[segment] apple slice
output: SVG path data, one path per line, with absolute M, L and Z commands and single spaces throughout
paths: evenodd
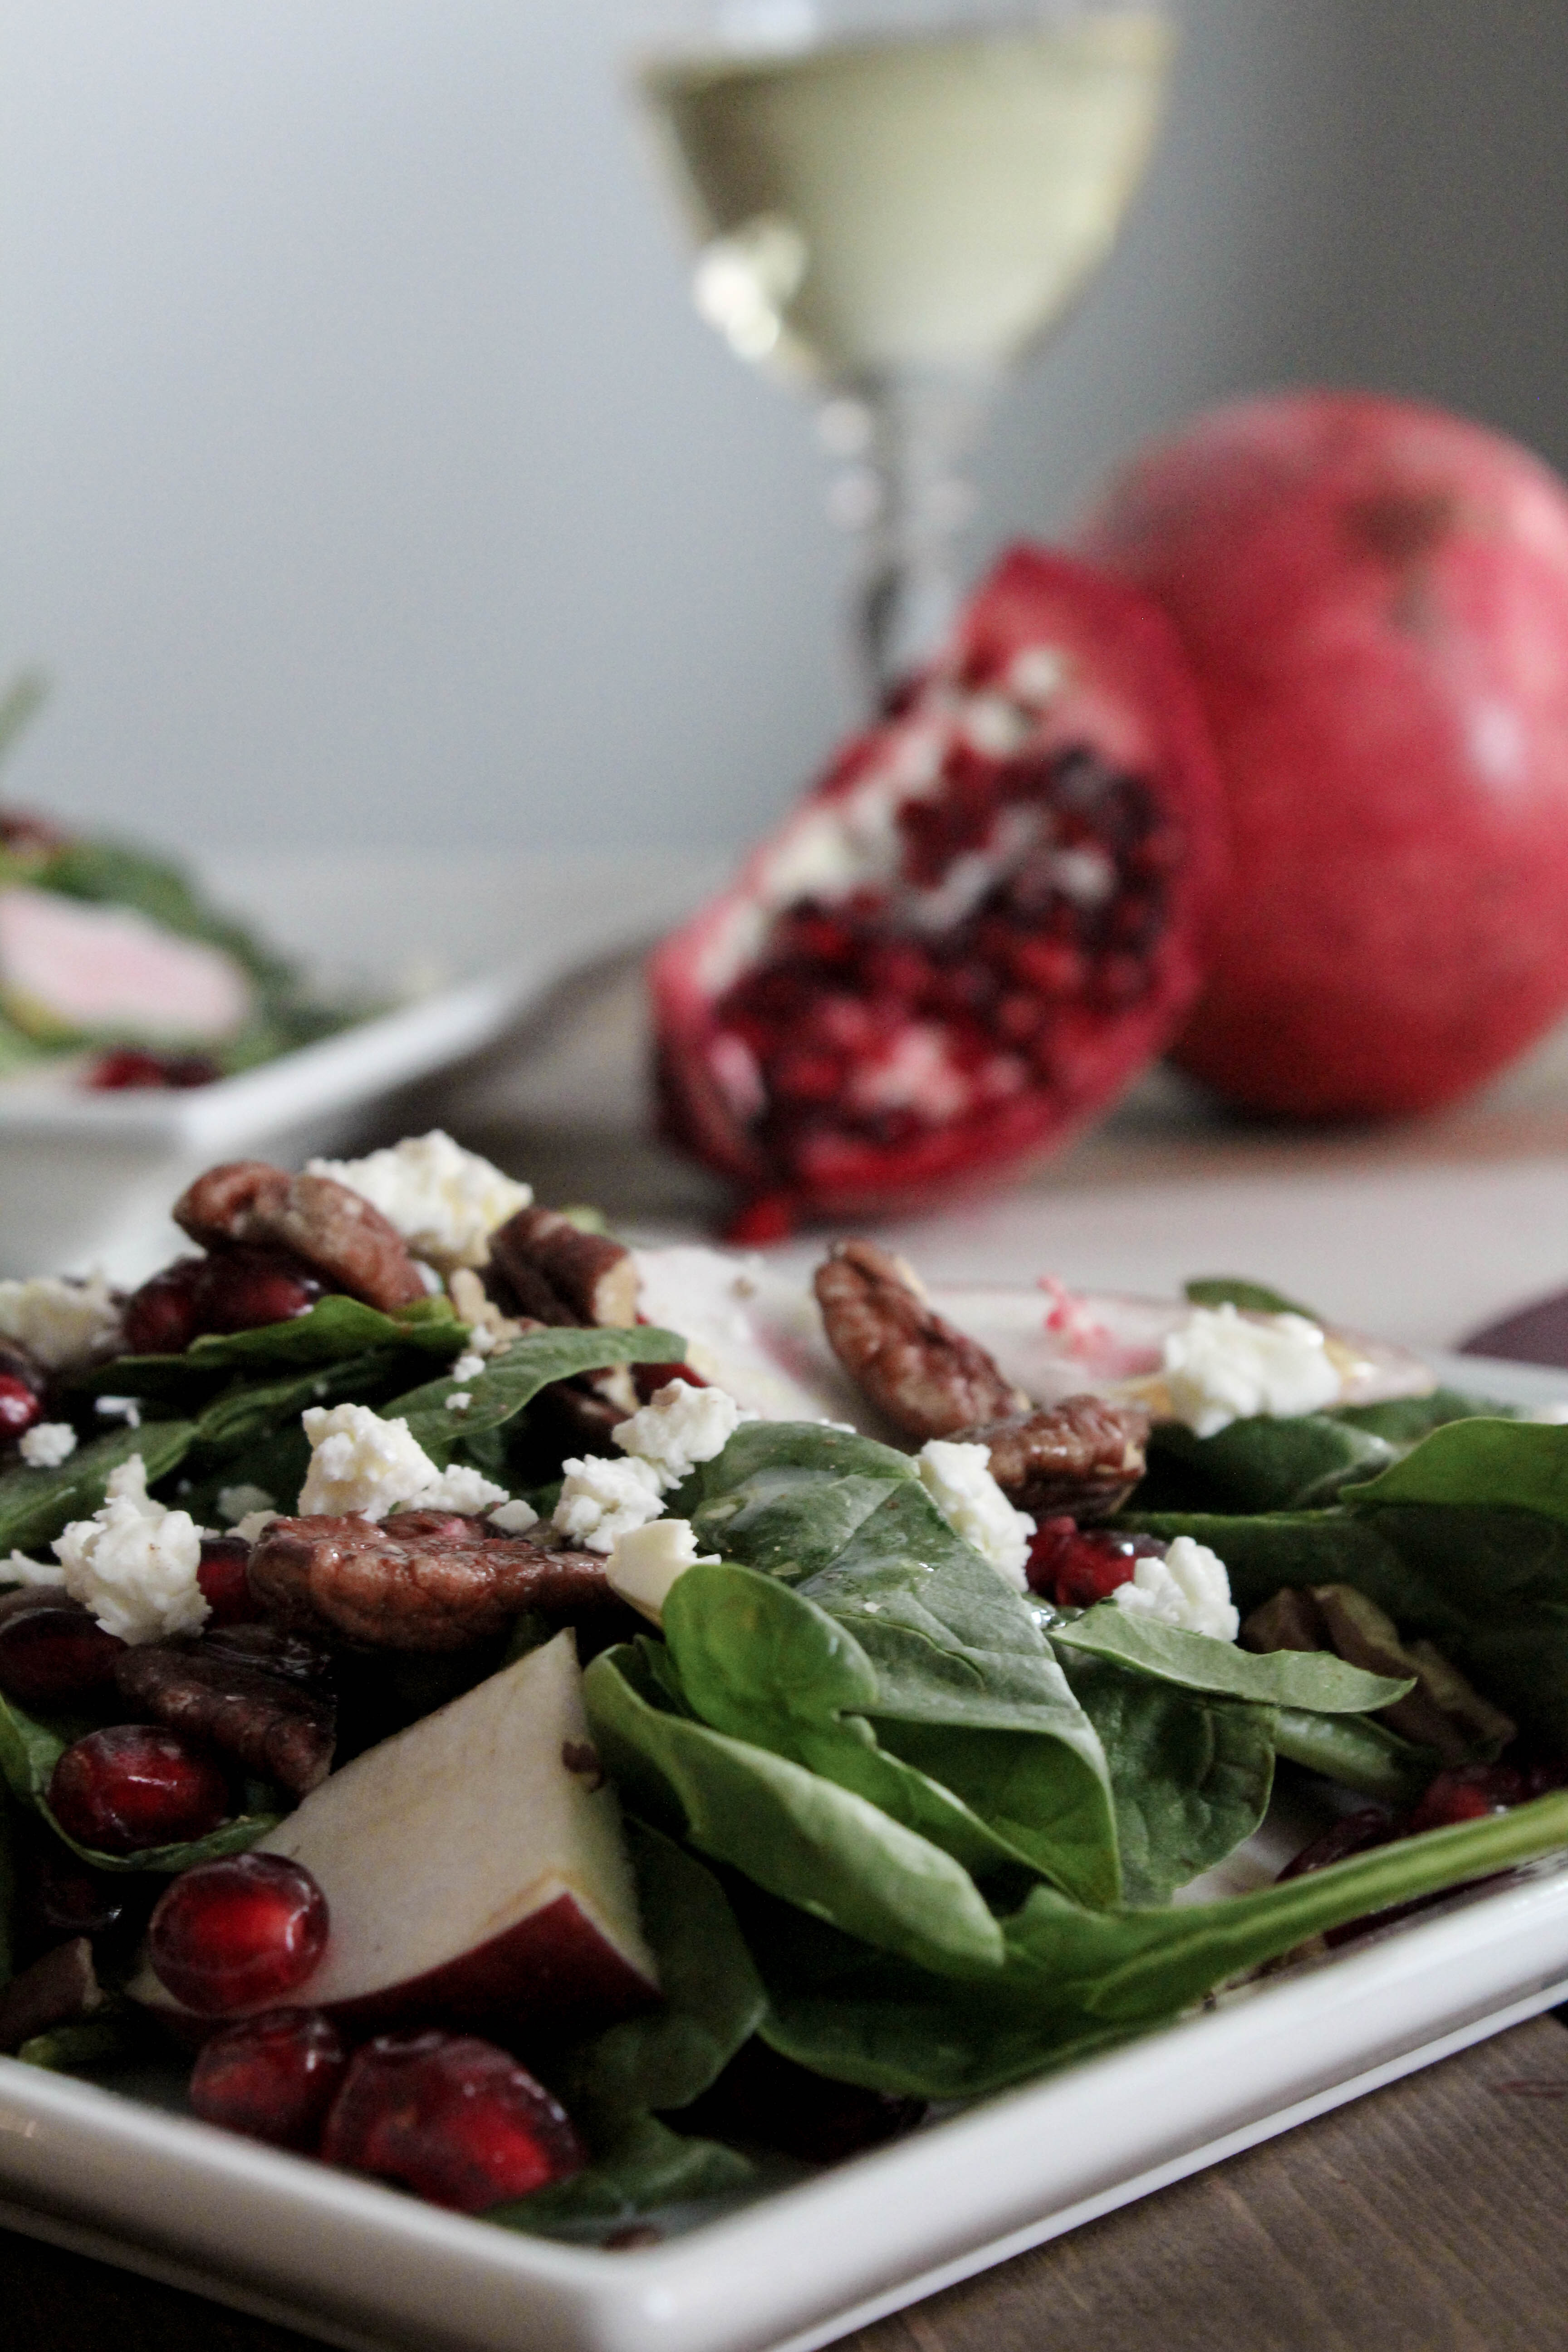
M 658 1968 L 642 1935 L 615 1792 L 602 1776 L 584 1711 L 574 1634 L 568 1629 L 451 1704 L 357 1758 L 311 1792 L 260 1846 L 304 1864 L 326 1895 L 331 1929 L 324 1958 L 296 1996 L 355 2030 L 376 2031 L 404 2022 L 485 2025 L 508 2042 L 589 2030 L 648 2007 L 658 1997 Z M 168 2016 L 172 1999 L 144 1968 L 132 1993 Z

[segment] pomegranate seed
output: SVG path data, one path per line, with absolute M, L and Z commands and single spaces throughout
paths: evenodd
M 1163 1558 L 1168 1547 L 1158 1538 L 1144 1535 L 1079 1529 L 1069 1516 L 1038 1521 L 1026 1570 L 1030 1589 L 1051 1600 L 1058 1607 L 1088 1608 L 1110 1597 L 1119 1587 L 1132 1580 L 1140 1558 Z
M 318 1965 L 326 1946 L 329 1924 L 326 1900 L 314 1878 L 303 1866 L 280 1855 L 253 1851 L 199 1864 L 175 1877 L 153 1910 L 148 1935 L 149 1962 L 160 1980 L 177 2000 L 202 2015 L 221 2016 L 280 2000 L 303 1984 Z
M 207 1056 L 161 1055 L 136 1048 L 118 1048 L 103 1053 L 90 1067 L 83 1082 L 91 1090 L 115 1090 L 146 1088 L 184 1089 L 212 1084 L 223 1075 L 218 1066 Z
M 182 1354 L 204 1326 L 201 1318 L 201 1297 L 205 1276 L 205 1259 L 184 1257 L 153 1276 L 131 1297 L 122 1314 L 126 1349 L 132 1354 Z
M 323 2011 L 307 2009 L 275 2009 L 224 2027 L 206 2040 L 196 2060 L 189 2088 L 190 2105 L 199 2118 L 274 2145 L 308 2152 L 315 2147 L 347 2065 L 347 2053 L 340 2032 Z
M 689 1364 L 676 1362 L 662 1364 L 638 1364 L 627 1367 L 640 1403 L 649 1402 L 658 1389 L 678 1379 L 695 1388 L 709 1386 L 705 1379 Z
M 198 1586 L 212 1612 L 210 1622 L 216 1626 L 256 1622 L 262 1614 L 252 1595 L 248 1581 L 249 1547 L 241 1537 L 203 1537 L 197 1575 Z
M 1457 1768 L 1436 1774 L 1409 1817 L 1408 1828 L 1411 1833 L 1487 1817 L 1524 1801 L 1530 1791 L 1524 1776 L 1509 1765 L 1493 1764 Z
M 475 2037 L 425 2031 L 380 2036 L 356 2053 L 329 2117 L 321 2149 L 326 2160 L 400 2182 L 434 2203 L 474 2214 L 580 2171 L 587 2158 L 570 2119 L 555 2100 L 509 2053 Z
M 53 1595 L 39 1598 L 33 1607 L 8 1613 L 0 1623 L 0 1690 L 26 1707 L 44 1707 L 70 1702 L 113 1685 L 115 1661 L 125 1650 L 125 1643 L 104 1631 L 81 1604 Z
M 40 1419 L 42 1411 L 41 1400 L 32 1388 L 20 1379 L 11 1374 L 0 1372 L 0 1439 L 19 1437 Z
M 293 1318 L 307 1311 L 322 1294 L 324 1285 L 317 1273 L 286 1253 L 233 1246 L 216 1253 L 205 1262 L 206 1278 L 203 1287 L 202 1329 L 214 1332 L 233 1333 Z
M 84 1846 L 116 1856 L 200 1838 L 217 1827 L 229 1809 L 226 1775 L 210 1751 L 180 1734 L 153 1726 L 131 1724 L 93 1732 L 66 1749 L 54 1769 L 48 1797 L 49 1807 L 65 1832 Z
M 795 1205 L 787 1195 L 776 1194 L 761 1197 L 743 1205 L 731 1220 L 722 1237 L 732 1245 L 752 1246 L 786 1239 L 794 1231 L 798 1218 Z

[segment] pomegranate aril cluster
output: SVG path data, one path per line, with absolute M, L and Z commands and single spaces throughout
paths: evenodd
M 308 1311 L 327 1287 L 318 1272 L 286 1252 L 235 1244 L 203 1256 L 178 1259 L 149 1278 L 127 1301 L 123 1321 L 126 1349 L 132 1354 L 181 1354 L 198 1335 L 232 1333 L 292 1318 Z
M 888 889 L 864 888 L 832 905 L 807 898 L 776 916 L 764 961 L 731 988 L 716 1007 L 720 1051 L 756 1076 L 753 1129 L 776 1166 L 805 1165 L 829 1130 L 886 1150 L 927 1132 L 973 1121 L 1046 1078 L 1071 1088 L 1085 1015 L 1137 1003 L 1153 983 L 1152 958 L 1167 923 L 1166 877 L 1182 855 L 1176 830 L 1138 778 L 1114 773 L 1086 750 L 994 760 L 958 742 L 948 752 L 939 793 L 906 800 L 896 813 L 901 870 Z
M 1148 1535 L 1101 1528 L 1081 1529 L 1069 1516 L 1038 1520 L 1026 1570 L 1030 1590 L 1062 1609 L 1087 1609 L 1110 1597 L 1118 1588 L 1133 1580 L 1140 1559 L 1163 1558 L 1168 1548 L 1163 1540 Z
M 476 2037 L 432 2029 L 385 2034 L 356 2053 L 327 2121 L 321 2151 L 327 2160 L 400 2183 L 433 2203 L 471 2214 L 524 2196 L 582 2169 L 587 2155 L 565 2110 L 509 2053 Z

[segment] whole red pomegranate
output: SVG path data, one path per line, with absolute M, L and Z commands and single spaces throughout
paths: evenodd
M 1171 1036 L 1195 992 L 1222 865 L 1221 820 L 1211 752 L 1179 649 L 1163 616 L 1142 597 L 1067 560 L 1020 547 L 1006 557 L 967 609 L 950 645 L 881 724 L 852 740 L 778 833 L 753 854 L 737 883 L 663 944 L 650 966 L 663 1121 L 668 1135 L 739 1185 L 750 1204 L 736 1230 L 760 1239 L 805 1215 L 842 1216 L 931 1203 L 961 1186 L 1010 1172 L 1058 1145 L 1123 1087 Z
M 1518 1054 L 1568 1005 L 1568 490 L 1539 460 L 1499 435 L 1424 405 L 1378 396 L 1308 392 L 1260 398 L 1216 411 L 1145 452 L 1116 480 L 1080 541 L 1089 556 L 1158 598 L 1183 637 L 1215 737 L 1229 807 L 1233 856 L 1231 892 L 1204 991 L 1173 1050 L 1181 1065 L 1237 1102 L 1268 1111 L 1318 1118 L 1415 1112 L 1462 1094 Z

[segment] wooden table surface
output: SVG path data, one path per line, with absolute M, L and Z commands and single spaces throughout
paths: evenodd
M 844 2339 L 845 2352 L 1562 2352 L 1568 2324 L 1568 2031 L 1548 2014 Z M 310 2352 L 306 2337 L 11 2234 L 0 2233 L 0 2341 L 9 2352 Z

